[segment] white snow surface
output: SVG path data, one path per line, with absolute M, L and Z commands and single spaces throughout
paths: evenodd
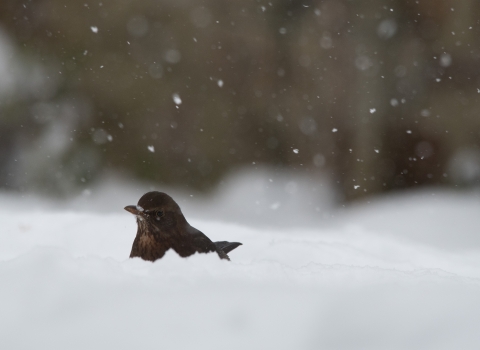
M 236 181 L 234 188 L 242 187 L 244 195 L 228 199 L 219 195 L 207 200 L 179 193 L 176 197 L 190 223 L 214 240 L 240 241 L 244 244 L 230 253 L 231 262 L 223 261 L 214 254 L 202 254 L 183 259 L 171 252 L 155 263 L 128 258 L 136 229 L 135 219 L 122 208 L 135 202 L 149 188 L 110 185 L 92 190 L 92 195 L 61 203 L 32 196 L 0 193 L 0 311 L 0 341 L 2 349 L 366 349 L 478 349 L 480 342 L 480 202 L 478 194 L 431 189 L 356 204 L 341 210 L 330 208 L 328 217 L 316 210 L 305 213 L 305 207 L 288 207 L 287 199 L 276 199 L 282 205 L 273 211 L 265 193 L 254 211 L 248 212 L 243 206 L 250 195 L 248 189 Z M 312 217 L 301 225 L 288 225 L 268 214 L 267 209 L 285 217 L 284 206 L 292 217 Z M 261 216 L 272 225 L 258 225 Z M 220 209 L 231 208 L 230 217 Z M 297 193 L 302 195 L 300 179 Z M 239 207 L 236 217 L 235 202 Z

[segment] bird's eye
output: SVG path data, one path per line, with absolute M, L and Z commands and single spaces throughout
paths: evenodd
M 164 216 L 164 212 L 162 211 L 156 211 L 155 216 L 157 217 L 155 218 L 160 218 Z

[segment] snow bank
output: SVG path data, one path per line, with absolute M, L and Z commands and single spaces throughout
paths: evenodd
M 480 345 L 480 251 L 478 244 L 479 202 L 474 195 L 437 192 L 436 196 L 417 194 L 397 197 L 333 212 L 333 219 L 303 228 L 283 227 L 264 228 L 197 218 L 193 203 L 185 213 L 190 222 L 214 240 L 237 240 L 245 244 L 231 252 L 232 262 L 220 261 L 216 255 L 196 255 L 184 260 L 171 251 L 161 260 L 153 263 L 127 258 L 136 230 L 134 219 L 121 209 L 132 201 L 116 202 L 119 211 L 94 213 L 85 210 L 60 209 L 51 203 L 0 194 L 0 281 L 0 340 L 2 349 L 272 349 L 475 349 Z M 449 235 L 456 226 L 454 238 Z M 464 243 L 448 244 L 456 240 Z

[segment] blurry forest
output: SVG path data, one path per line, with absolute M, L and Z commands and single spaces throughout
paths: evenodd
M 396 189 L 433 184 L 471 186 L 480 180 L 480 1 L 470 0 L 307 0 L 303 1 L 187 0 L 119 0 L 115 1 L 1 0 L 0 5 L 0 187 L 24 190 L 37 187 L 57 194 L 93 180 L 106 171 L 117 171 L 125 175 L 203 190 L 210 189 L 231 170 L 265 164 L 278 169 L 298 169 L 314 176 L 328 175 L 346 200 Z

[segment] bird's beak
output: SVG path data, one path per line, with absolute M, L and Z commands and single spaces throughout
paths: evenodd
M 126 206 L 124 209 L 129 212 L 135 215 L 140 215 L 142 214 L 142 210 L 141 212 L 136 205 L 128 205 L 130 206 Z

